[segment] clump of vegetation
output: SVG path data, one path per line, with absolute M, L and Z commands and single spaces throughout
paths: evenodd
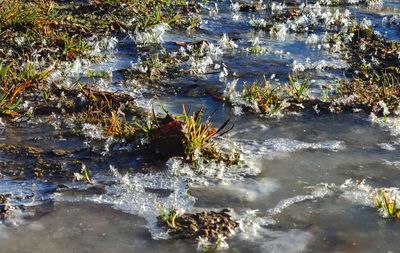
M 382 116 L 386 116 L 395 112 L 400 107 L 400 83 L 397 78 L 387 74 L 384 78 L 387 80 L 379 85 L 378 82 L 366 82 L 359 79 L 355 79 L 351 81 L 341 81 L 337 89 L 340 100 L 337 100 L 347 106 L 354 107 L 364 107 L 368 111 L 372 111 Z M 352 98 L 350 99 L 344 99 L 346 98 Z
M 160 221 L 165 224 L 168 228 L 173 229 L 177 229 L 176 220 L 176 218 L 180 216 L 181 213 L 176 209 L 174 208 L 168 209 L 164 208 L 159 204 L 157 204 L 156 207 L 159 215 L 158 217 L 159 221 Z
M 123 33 L 127 34 L 136 33 L 160 24 L 166 24 L 172 27 L 186 28 L 190 27 L 194 28 L 199 21 L 193 15 L 196 11 L 196 1 L 183 1 L 179 0 L 161 1 L 150 0 L 138 1 L 115 0 L 111 1 L 85 1 L 78 4 L 67 1 L 8 0 L 0 2 L 0 43 L 3 47 L 0 51 L 0 75 L 2 86 L 0 93 L 0 113 L 16 117 L 19 104 L 27 99 L 24 91 L 28 90 L 40 94 L 46 94 L 45 101 L 37 101 L 41 96 L 32 96 L 28 99 L 36 98 L 34 105 L 43 102 L 47 102 L 47 97 L 52 98 L 50 87 L 41 87 L 37 85 L 47 79 L 50 67 L 58 68 L 61 61 L 72 61 L 80 58 L 95 60 L 102 56 L 98 52 L 98 43 L 94 41 L 99 34 L 108 36 Z M 171 58 L 163 57 L 164 61 L 157 58 L 147 60 L 143 68 L 148 69 L 148 73 L 151 78 L 163 72 L 163 68 L 170 63 Z M 108 73 L 88 71 L 85 76 L 96 78 L 105 78 L 109 77 Z M 26 54 L 32 56 L 32 60 L 26 58 Z
M 246 49 L 246 50 L 248 53 L 257 55 L 259 54 L 263 54 L 269 51 L 264 47 L 263 47 L 260 45 L 253 45 L 247 48 Z
M 131 137 L 135 135 L 136 131 L 136 128 L 134 122 L 126 120 L 126 118 L 122 116 L 119 115 L 118 112 L 112 111 L 111 113 L 111 117 L 105 119 L 106 131 L 105 130 L 106 135 L 111 136 Z
M 347 34 L 341 34 L 341 38 L 343 38 L 343 43 L 346 45 L 344 55 L 348 55 L 346 58 L 354 72 L 354 77 L 366 81 L 373 81 L 380 86 L 386 82 L 385 75 L 399 77 L 400 73 L 400 60 L 397 53 L 400 51 L 400 43 L 395 41 L 390 41 L 375 33 L 372 28 L 365 27 L 355 23 L 349 30 L 348 34 L 354 34 L 349 42 L 344 40 Z
M 396 195 L 392 193 L 392 194 L 388 192 L 383 189 L 379 189 L 375 195 L 374 198 L 375 205 L 377 209 L 381 212 L 384 217 L 389 218 L 395 218 L 400 219 L 400 209 L 397 203 Z
M 361 26 L 360 24 L 354 23 L 347 33 L 342 32 L 336 35 L 336 38 L 340 39 L 344 45 L 343 50 L 343 54 L 351 67 L 350 71 L 352 79 L 348 81 L 340 81 L 337 91 L 336 102 L 342 103 L 346 106 L 353 107 L 362 107 L 366 110 L 375 112 L 385 116 L 396 111 L 399 106 L 400 96 L 400 60 L 398 53 L 400 50 L 400 43 L 388 40 L 375 33 L 372 28 Z M 351 40 L 345 40 L 349 35 L 351 35 Z
M 341 6 L 361 5 L 370 5 L 379 4 L 380 1 L 381 3 L 381 0 L 361 0 L 357 1 L 339 0 L 323 0 L 325 1 L 320 1 L 320 4 L 324 6 L 336 7 Z
M 176 239 L 191 239 L 196 240 L 200 238 L 204 240 L 205 239 L 213 244 L 225 236 L 231 236 L 239 224 L 231 218 L 228 208 L 218 212 L 214 212 L 214 211 L 197 213 L 193 214 L 187 213 L 180 213 L 174 209 L 166 210 L 161 208 L 160 215 L 158 218 L 160 225 L 167 228 L 170 235 Z
M 281 111 L 285 106 L 285 100 L 281 93 L 281 86 L 272 87 L 268 81 L 264 78 L 262 87 L 257 80 L 252 83 L 248 88 L 247 85 L 243 85 L 242 91 L 241 93 L 241 97 L 250 103 L 255 102 L 262 113 L 271 115 L 275 115 Z
M 183 131 L 185 137 L 183 141 L 185 148 L 185 153 L 187 158 L 193 161 L 196 150 L 209 150 L 213 149 L 214 144 L 211 140 L 217 133 L 217 129 L 212 127 L 211 123 L 208 118 L 205 122 L 201 122 L 204 113 L 204 109 L 202 108 L 197 112 L 190 115 L 186 110 L 185 106 L 183 104 L 183 116 L 184 120 Z
M 268 50 L 268 49 L 261 45 L 259 40 L 257 36 L 252 42 L 251 46 L 245 49 L 248 53 L 253 54 L 263 54 L 269 51 Z
M 240 96 L 246 103 L 251 105 L 255 104 L 260 112 L 267 115 L 274 116 L 278 115 L 282 112 L 290 110 L 295 110 L 304 109 L 303 101 L 311 106 L 315 101 L 309 97 L 309 79 L 301 81 L 298 80 L 289 75 L 289 84 L 283 86 L 279 85 L 274 87 L 264 78 L 261 86 L 258 80 L 254 81 L 250 86 L 243 85 Z
M 93 183 L 93 181 L 88 169 L 85 164 L 82 164 L 82 168 L 80 172 L 81 173 L 74 173 L 74 176 L 75 180 L 80 181 L 82 181 L 91 184 Z
M 202 108 L 198 111 L 191 114 L 183 104 L 182 109 L 182 115 L 172 116 L 164 109 L 166 115 L 163 117 L 157 117 L 154 111 L 148 116 L 144 124 L 137 123 L 141 130 L 147 134 L 150 140 L 150 145 L 156 149 L 161 155 L 165 157 L 180 156 L 185 158 L 189 162 L 195 162 L 200 156 L 207 161 L 211 161 L 224 162 L 228 164 L 235 164 L 239 161 L 237 156 L 232 156 L 219 151 L 216 144 L 213 139 L 217 134 L 222 135 L 231 130 L 233 126 L 229 130 L 224 130 L 230 121 L 228 120 L 218 129 L 213 127 L 209 118 L 203 121 L 204 108 Z
M 301 83 L 297 78 L 293 78 L 290 74 L 289 76 L 289 85 L 285 87 L 287 91 L 294 100 L 294 101 L 298 103 L 301 103 L 310 96 L 308 94 L 309 84 L 309 79 L 303 80 Z
M 75 122 L 81 125 L 87 123 L 100 126 L 103 131 L 103 136 L 112 136 L 117 137 L 132 138 L 136 133 L 136 126 L 134 120 L 128 120 L 124 112 L 130 113 L 134 113 L 129 107 L 117 103 L 117 105 L 113 105 L 112 101 L 104 95 L 104 99 L 100 99 L 99 101 L 94 101 L 94 105 L 89 105 L 86 110 L 84 110 L 76 115 Z
M 25 91 L 30 89 L 34 87 L 37 88 L 41 84 L 42 84 L 49 74 L 52 68 L 42 71 L 38 70 L 32 62 L 28 61 L 23 67 L 18 67 L 14 62 L 7 65 L 0 64 L 0 82 L 2 85 L 0 88 L 0 113 L 6 115 L 14 116 L 18 115 L 17 109 L 21 102 Z
M 170 76 L 174 74 L 179 73 L 178 66 L 178 59 L 170 54 L 165 50 L 160 53 L 158 52 L 154 53 L 150 53 L 146 55 L 144 59 L 137 63 L 134 69 L 126 71 L 125 75 L 129 78 L 132 74 L 136 78 L 156 80 L 159 80 L 161 77 Z

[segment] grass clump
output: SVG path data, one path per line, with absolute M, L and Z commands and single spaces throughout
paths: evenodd
M 123 33 L 128 34 L 135 32 L 145 31 L 159 24 L 166 24 L 172 27 L 183 27 L 194 26 L 195 19 L 193 14 L 196 10 L 196 1 L 170 0 L 166 1 L 150 0 L 138 1 L 134 0 L 90 1 L 85 1 L 79 4 L 73 1 L 15 0 L 0 0 L 0 43 L 2 47 L 0 54 L 2 91 L 0 95 L 2 111 L 9 115 L 18 106 L 17 97 L 33 83 L 43 81 L 49 73 L 45 72 L 33 76 L 31 70 L 44 69 L 51 66 L 59 66 L 60 61 L 72 61 L 79 58 L 92 59 L 102 56 L 93 51 L 98 45 L 93 39 L 99 35 L 106 36 Z M 147 63 L 150 77 L 162 75 L 166 63 L 156 57 Z M 31 68 L 32 64 L 27 60 L 26 55 L 32 55 L 41 67 Z M 87 73 L 89 77 L 95 77 L 106 78 L 105 73 Z M 15 66 L 26 66 L 25 70 L 21 70 Z M 38 89 L 36 93 L 43 94 L 42 90 Z M 24 74 L 31 75 L 23 77 Z M 26 80 L 16 80 L 20 78 Z
M 102 91 L 96 91 L 84 85 L 77 89 L 71 89 L 67 90 L 63 89 L 55 91 L 54 90 L 50 93 L 59 93 L 55 100 L 62 104 L 62 108 L 69 110 L 64 113 L 70 113 L 77 128 L 87 124 L 98 126 L 102 131 L 104 137 L 108 136 L 128 138 L 130 139 L 134 137 L 139 130 L 135 123 L 136 121 L 134 117 L 137 113 L 133 99 L 129 95 L 125 95 Z M 79 134 L 82 132 L 78 129 L 73 129 L 75 133 Z M 54 96 L 49 102 L 51 107 L 53 104 Z
M 309 98 L 308 92 L 309 90 L 309 79 L 304 80 L 301 82 L 297 79 L 299 78 L 293 78 L 290 74 L 288 78 L 289 80 L 289 84 L 286 88 L 288 92 L 291 96 L 297 103 L 301 103 L 308 98 Z
M 211 123 L 208 118 L 205 122 L 201 122 L 202 116 L 203 118 L 204 109 L 202 108 L 197 112 L 190 115 L 186 110 L 184 104 L 182 107 L 184 122 L 183 128 L 183 132 L 185 137 L 183 141 L 185 148 L 185 153 L 187 158 L 193 161 L 195 154 L 196 150 L 209 150 L 213 149 L 214 143 L 210 140 L 217 134 L 217 129 L 212 127 Z
M 367 111 L 371 111 L 385 116 L 396 111 L 400 103 L 400 59 L 397 54 L 400 50 L 400 43 L 395 41 L 390 41 L 375 33 L 372 28 L 362 26 L 355 22 L 350 28 L 348 33 L 341 32 L 335 36 L 343 42 L 343 53 L 351 68 L 350 71 L 351 77 L 349 81 L 340 81 L 337 91 L 336 101 L 345 101 L 344 105 L 352 107 L 363 107 Z M 348 42 L 345 38 L 351 35 L 352 39 Z
M 223 162 L 227 164 L 238 164 L 238 158 L 234 155 L 221 152 L 218 148 L 214 140 L 217 134 L 222 135 L 231 130 L 233 126 L 227 130 L 223 130 L 227 127 L 229 120 L 225 121 L 218 129 L 212 126 L 210 118 L 203 120 L 204 112 L 203 108 L 196 112 L 190 113 L 183 104 L 182 109 L 182 114 L 174 116 L 170 114 L 164 109 L 166 115 L 163 117 L 158 117 L 154 111 L 147 116 L 143 123 L 136 123 L 139 129 L 148 136 L 151 148 L 162 157 L 167 158 L 175 156 L 184 157 L 188 163 L 195 163 L 200 159 L 205 162 Z
M 85 164 L 82 164 L 82 168 L 80 173 L 74 173 L 74 177 L 76 181 L 82 181 L 91 184 L 93 184 L 93 181 L 88 169 Z
M 400 219 L 400 209 L 397 203 L 397 199 L 395 195 L 393 194 L 391 195 L 383 189 L 379 189 L 375 195 L 374 198 L 375 205 L 385 218 L 395 218 Z
M 373 80 L 367 82 L 359 79 L 355 79 L 351 81 L 341 81 L 337 89 L 338 93 L 337 100 L 347 101 L 344 105 L 354 107 L 365 107 L 369 111 L 383 115 L 393 114 L 400 107 L 400 83 L 398 78 L 390 75 L 385 75 L 386 80 L 379 85 L 378 82 L 373 82 Z
M 132 78 L 132 74 L 135 78 L 139 78 L 147 80 L 158 80 L 163 77 L 175 75 L 179 73 L 178 66 L 178 59 L 170 54 L 165 50 L 160 53 L 158 52 L 154 54 L 148 54 L 144 59 L 137 63 L 134 69 L 126 73 L 128 77 Z
M 289 84 L 284 86 L 279 85 L 274 87 L 264 78 L 261 86 L 258 80 L 254 81 L 250 86 L 243 85 L 241 93 L 241 98 L 245 100 L 246 102 L 251 104 L 255 104 L 260 112 L 271 116 L 280 114 L 284 110 L 288 108 L 291 109 L 298 108 L 297 104 L 301 104 L 302 102 L 306 102 L 311 99 L 308 94 L 309 83 L 309 79 L 305 80 L 301 82 L 289 75 Z
M 182 105 L 182 112 L 184 113 L 176 118 L 183 118 L 182 130 L 184 135 L 183 142 L 185 156 L 188 161 L 195 162 L 201 157 L 207 162 L 210 161 L 223 162 L 229 165 L 237 164 L 239 161 L 237 154 L 228 154 L 220 151 L 213 139 L 218 134 L 221 136 L 230 131 L 233 127 L 233 125 L 229 128 L 225 130 L 229 123 L 229 119 L 224 122 L 218 129 L 213 127 L 209 117 L 204 121 L 203 119 L 204 113 L 204 109 L 202 106 L 197 112 L 189 113 L 184 105 Z
M 16 63 L 13 62 L 7 65 L 0 64 L 0 81 L 1 85 L 0 90 L 0 113 L 5 115 L 14 116 L 18 116 L 17 108 L 23 101 L 25 91 L 34 87 L 37 87 L 44 82 L 47 77 L 51 71 L 51 67 L 43 71 L 37 69 L 33 63 L 28 60 L 23 67 L 18 67 Z
M 175 223 L 177 216 L 178 218 L 181 213 L 177 209 L 173 208 L 168 209 L 164 208 L 159 204 L 157 204 L 156 207 L 159 216 L 158 217 L 162 222 L 166 224 L 168 228 L 172 229 L 176 229 L 177 228 L 176 221 Z
M 158 205 L 157 208 L 160 214 L 158 217 L 159 225 L 168 229 L 168 232 L 171 237 L 175 239 L 188 239 L 196 241 L 203 244 L 199 245 L 202 252 L 207 249 L 210 250 L 215 249 L 213 250 L 221 249 L 222 244 L 227 245 L 224 241 L 225 238 L 233 235 L 235 230 L 239 225 L 231 216 L 228 209 L 224 209 L 219 212 L 214 211 L 195 213 L 182 213 L 173 208 L 166 210 Z
M 87 110 L 77 114 L 75 117 L 75 123 L 79 125 L 88 124 L 96 125 L 100 127 L 103 131 L 103 136 L 108 136 L 130 138 L 134 137 L 138 131 L 136 123 L 134 120 L 127 120 L 125 116 L 111 107 L 105 106 L 89 106 Z
M 134 122 L 126 120 L 126 119 L 127 118 L 120 116 L 117 112 L 113 111 L 111 113 L 111 117 L 105 119 L 105 126 L 106 124 L 105 134 L 109 136 L 124 137 L 132 137 L 136 134 L 137 130 Z
M 2 0 L 0 3 L 0 32 L 11 28 L 14 29 L 25 29 L 34 25 L 39 17 L 40 17 L 39 10 L 36 5 L 29 5 L 26 1 L 14 0 Z
M 282 95 L 280 94 L 281 90 L 281 86 L 272 87 L 268 81 L 264 78 L 263 82 L 263 86 L 259 86 L 259 81 L 254 81 L 250 86 L 244 85 L 242 89 L 241 96 L 242 98 L 251 103 L 255 102 L 261 112 L 270 115 L 274 115 L 280 112 L 285 106 L 285 101 Z
M 264 47 L 260 45 L 253 45 L 250 47 L 246 48 L 246 50 L 248 53 L 257 55 L 266 53 L 267 52 L 269 51 Z
M 372 28 L 365 28 L 358 24 L 354 24 L 349 30 L 349 34 L 353 34 L 351 41 L 344 41 L 345 45 L 345 53 L 347 53 L 347 59 L 354 72 L 354 76 L 364 81 L 372 81 L 377 82 L 377 85 L 381 85 L 386 81 L 384 76 L 391 75 L 400 76 L 400 60 L 397 53 L 400 51 L 400 43 L 395 41 L 388 40 L 375 33 Z

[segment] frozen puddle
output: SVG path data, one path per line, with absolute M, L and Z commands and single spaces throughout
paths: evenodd
M 345 145 L 343 141 L 328 141 L 312 143 L 282 138 L 276 138 L 272 139 L 268 139 L 264 141 L 248 140 L 235 140 L 235 142 L 239 144 L 237 149 L 242 152 L 244 157 L 248 156 L 253 158 L 260 157 L 269 159 L 273 159 L 275 157 L 283 156 L 286 154 L 303 150 L 326 150 L 335 152 L 341 150 L 345 149 Z
M 193 198 L 187 194 L 188 189 L 187 182 L 184 178 L 179 178 L 168 172 L 164 172 L 143 174 L 142 173 L 121 175 L 115 167 L 109 166 L 114 177 L 109 179 L 110 185 L 105 187 L 106 194 L 81 197 L 77 199 L 69 196 L 65 198 L 61 195 L 56 199 L 59 201 L 90 201 L 101 204 L 108 204 L 116 209 L 145 218 L 147 222 L 147 226 L 152 234 L 153 238 L 159 239 L 168 237 L 166 233 L 162 229 L 157 226 L 157 217 L 159 214 L 157 208 L 158 205 L 167 209 L 174 208 L 183 212 L 190 211 L 195 202 Z
M 53 183 L 44 183 L 38 180 L 29 180 L 23 181 L 7 179 L 0 179 L 0 192 L 6 195 L 10 194 L 11 195 L 8 200 L 9 205 L 19 205 L 30 206 L 39 205 L 47 201 L 52 199 L 52 193 L 56 187 Z
M 272 240 L 264 243 L 261 247 L 261 251 L 267 253 L 298 253 L 305 252 L 307 248 L 308 244 L 309 244 L 313 237 L 311 233 L 301 231 L 297 230 L 291 230 L 288 232 L 277 232 L 271 233 Z
M 191 190 L 191 192 L 195 193 L 197 197 L 201 196 L 205 198 L 208 195 L 213 195 L 213 198 L 226 198 L 230 200 L 244 202 L 242 201 L 251 202 L 261 200 L 267 197 L 272 193 L 277 191 L 282 187 L 277 180 L 268 178 L 264 178 L 256 180 L 249 178 L 244 178 L 241 180 L 237 180 L 225 179 L 218 183 L 204 187 L 194 185 Z

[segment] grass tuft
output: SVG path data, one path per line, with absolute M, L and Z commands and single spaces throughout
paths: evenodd
M 397 201 L 396 196 L 392 197 L 386 192 L 383 189 L 379 189 L 375 195 L 374 198 L 375 206 L 383 213 L 385 217 L 390 218 L 395 218 L 400 219 L 400 209 L 398 205 L 397 206 Z

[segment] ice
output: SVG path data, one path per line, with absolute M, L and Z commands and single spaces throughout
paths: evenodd
M 261 247 L 261 252 L 270 253 L 296 253 L 305 252 L 309 243 L 310 243 L 313 237 L 311 233 L 298 230 L 289 230 L 291 231 L 277 233 L 272 236 L 276 237 L 273 240 L 265 242 Z
M 212 243 L 208 241 L 208 239 L 200 237 L 199 236 L 196 250 L 199 252 L 205 252 L 218 251 L 225 250 L 229 249 L 229 246 L 227 242 L 226 241 L 226 237 L 220 236 L 217 240 L 216 242 Z
M 286 209 L 297 203 L 302 202 L 308 200 L 312 200 L 322 198 L 329 195 L 333 193 L 333 192 L 327 184 L 322 184 L 317 186 L 313 187 L 312 186 L 313 190 L 310 194 L 306 195 L 299 195 L 285 199 L 281 200 L 275 207 L 267 211 L 272 215 L 275 215 L 280 213 Z
M 159 205 L 163 208 L 169 209 L 173 208 L 183 212 L 190 211 L 194 204 L 194 199 L 188 194 L 187 181 L 183 178 L 176 177 L 167 171 L 165 172 L 142 174 L 142 173 L 121 175 L 113 166 L 109 166 L 114 175 L 115 184 L 106 187 L 107 194 L 88 198 L 90 200 L 99 203 L 104 203 L 112 205 L 116 209 L 143 217 L 148 222 L 147 226 L 152 234 L 153 238 L 158 239 L 167 238 L 166 232 L 157 225 L 157 221 L 158 211 L 156 207 Z M 164 192 L 164 194 L 157 194 L 157 191 Z
M 309 35 L 306 41 L 306 44 L 316 44 L 318 43 L 320 39 L 318 35 L 314 34 L 310 34 L 312 35 Z
M 327 141 L 312 143 L 289 139 L 281 138 L 275 138 L 271 139 L 268 139 L 264 141 L 246 140 L 235 140 L 240 145 L 240 149 L 244 155 L 260 156 L 272 158 L 274 155 L 278 155 L 280 153 L 287 153 L 294 152 L 302 150 L 311 149 L 322 149 L 334 151 L 337 151 L 345 149 L 345 144 L 341 141 Z
M 400 160 L 398 161 L 391 161 L 384 159 L 383 160 L 384 164 L 395 167 L 395 168 L 400 169 Z
M 0 178 L 0 194 L 11 194 L 11 198 L 9 199 L 8 203 L 12 205 L 17 205 L 32 206 L 41 204 L 46 201 L 51 199 L 52 197 L 50 193 L 56 187 L 50 183 L 44 183 L 40 181 L 36 180 L 28 180 L 24 181 L 7 179 Z
M 370 117 L 370 121 L 378 125 L 384 129 L 389 131 L 393 136 L 400 136 L 400 118 L 397 114 L 395 117 L 378 117 L 373 113 L 371 113 Z
M 4 226 L 1 224 L 0 225 L 0 242 L 8 239 L 9 237 Z
M 241 201 L 252 202 L 264 199 L 274 192 L 278 191 L 282 187 L 276 179 L 268 178 L 257 179 L 257 180 L 248 178 L 228 179 L 224 178 L 222 181 L 217 183 L 213 185 L 207 185 L 207 192 L 208 190 L 217 194 L 222 194 Z M 200 191 L 205 188 L 199 187 Z
M 275 221 L 269 218 L 264 217 L 260 217 L 258 214 L 259 210 L 248 210 L 238 216 L 237 218 L 239 221 L 239 231 L 238 236 L 240 240 L 247 241 L 255 242 L 264 240 L 265 233 L 269 233 L 268 226 L 275 223 Z
M 382 149 L 390 151 L 395 151 L 396 149 L 397 148 L 393 145 L 389 143 L 378 143 L 377 145 Z

